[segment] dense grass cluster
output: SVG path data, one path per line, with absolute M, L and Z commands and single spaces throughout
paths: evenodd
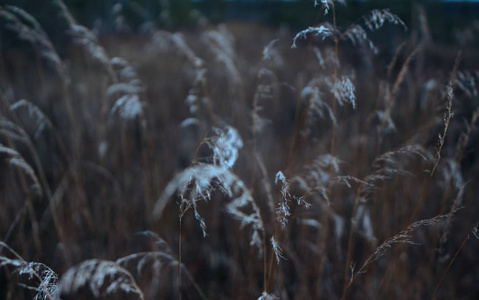
M 197 28 L 172 33 L 152 26 L 140 35 L 114 34 L 100 36 L 78 23 L 61 0 L 49 0 L 47 5 L 56 28 L 45 27 L 23 8 L 0 6 L 0 299 L 176 299 L 430 299 L 476 298 L 479 294 L 477 191 L 479 177 L 477 123 L 479 117 L 477 48 L 474 43 L 474 27 L 468 28 L 469 41 L 462 39 L 461 46 L 436 44 L 431 37 L 426 13 L 418 7 L 412 24 L 406 24 L 390 10 L 374 10 L 351 23 L 337 24 L 336 7 L 346 1 L 315 0 L 319 23 L 297 33 L 246 22 L 211 25 L 203 18 Z

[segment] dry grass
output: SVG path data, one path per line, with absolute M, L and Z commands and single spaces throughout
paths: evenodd
M 100 37 L 77 23 L 61 0 L 52 0 L 49 5 L 58 25 L 55 32 L 46 31 L 32 16 L 18 7 L 0 7 L 0 263 L 0 299 L 74 299 L 79 297 L 126 299 L 381 299 L 474 298 L 479 296 L 477 259 L 478 243 L 476 190 L 479 168 L 477 161 L 478 72 L 474 65 L 476 48 L 435 44 L 430 34 L 424 10 L 419 9 L 416 24 L 404 24 L 391 10 L 375 10 L 351 23 L 337 24 L 335 7 L 344 1 L 317 1 L 318 19 L 332 21 L 316 24 L 298 33 L 249 23 L 234 23 L 169 32 L 154 28 L 145 36 L 112 35 Z M 394 41 L 391 36 L 403 37 L 406 28 L 407 39 Z

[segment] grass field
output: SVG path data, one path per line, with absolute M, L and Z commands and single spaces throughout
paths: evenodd
M 390 10 L 374 10 L 349 22 L 337 17 L 335 8 L 344 1 L 317 1 L 318 23 L 299 31 L 251 22 L 234 21 L 215 25 L 200 17 L 197 26 L 170 31 L 152 26 L 140 33 L 121 31 L 99 35 L 78 23 L 61 0 L 52 0 L 48 4 L 55 27 L 45 26 L 20 7 L 0 6 L 0 299 L 476 299 L 479 294 L 479 240 L 477 189 L 479 177 L 477 123 L 479 116 L 478 87 L 479 75 L 477 23 L 456 32 L 454 44 L 435 43 L 426 12 L 418 8 L 407 25 Z

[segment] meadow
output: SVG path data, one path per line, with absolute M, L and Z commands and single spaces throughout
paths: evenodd
M 132 31 L 121 14 L 121 6 L 112 7 L 117 27 L 106 34 L 81 25 L 61 0 L 48 1 L 48 23 L 18 6 L 0 5 L 0 299 L 476 299 L 479 295 L 479 240 L 477 188 L 479 183 L 478 136 L 479 27 L 477 21 L 457 31 L 448 43 L 436 41 L 434 29 L 429 26 L 427 11 L 417 6 L 407 23 L 388 9 L 376 9 L 352 19 L 342 19 L 340 12 L 349 9 L 345 1 L 311 1 L 311 10 L 317 11 L 317 21 L 302 29 L 238 21 L 215 24 L 195 10 L 195 25 L 168 31 L 149 22 Z

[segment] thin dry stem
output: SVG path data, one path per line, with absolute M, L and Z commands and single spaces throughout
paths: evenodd
M 393 236 L 384 241 L 379 247 L 377 247 L 374 253 L 370 255 L 358 270 L 359 271 L 354 272 L 348 284 L 344 290 L 342 297 L 342 299 L 346 299 L 350 288 L 359 275 L 365 273 L 369 265 L 376 261 L 384 255 L 387 250 L 397 243 L 415 244 L 412 240 L 411 233 L 420 227 L 425 226 L 430 226 L 436 224 L 441 221 L 447 218 L 449 214 L 445 215 L 439 215 L 435 217 L 430 219 L 426 219 L 415 222 L 411 224 L 404 230 Z

